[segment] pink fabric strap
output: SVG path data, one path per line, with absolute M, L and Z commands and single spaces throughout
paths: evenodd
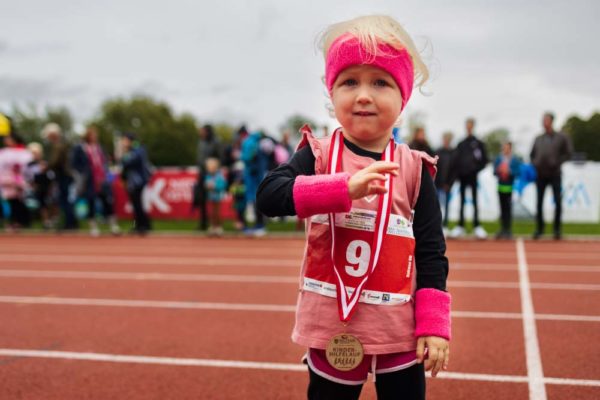
M 293 189 L 293 198 L 296 212 L 299 218 L 305 218 L 314 215 L 349 211 L 352 203 L 348 191 L 348 181 L 351 176 L 347 173 L 338 173 L 331 175 L 300 175 L 296 177 Z
M 411 95 L 414 81 L 414 69 L 411 57 L 406 49 L 398 49 L 387 44 L 379 43 L 376 54 L 371 54 L 364 48 L 356 37 L 350 34 L 346 34 L 337 38 L 331 45 L 328 51 L 326 59 L 326 64 L 325 79 L 328 91 L 331 94 L 334 83 L 338 75 L 346 68 L 356 65 L 369 65 L 380 68 L 390 74 L 396 82 L 400 90 L 402 97 L 402 110 L 405 107 Z
M 416 324 L 415 337 L 431 336 L 435 336 L 444 338 L 450 341 L 451 335 L 451 320 L 450 315 L 451 297 L 449 293 L 435 289 L 425 288 L 417 291 L 415 298 L 415 316 Z

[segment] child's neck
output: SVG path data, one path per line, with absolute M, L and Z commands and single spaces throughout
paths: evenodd
M 366 141 L 358 139 L 344 132 L 344 138 L 355 145 L 364 150 L 377 153 L 383 153 L 386 147 L 391 139 L 391 135 L 385 135 L 375 140 L 370 140 Z

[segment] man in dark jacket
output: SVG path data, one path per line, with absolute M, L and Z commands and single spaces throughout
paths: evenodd
M 477 174 L 484 168 L 488 161 L 485 144 L 474 136 L 475 119 L 469 117 L 466 122 L 467 137 L 458 144 L 453 159 L 452 166 L 452 174 L 458 177 L 460 184 L 460 211 L 458 224 L 452 231 L 450 236 L 454 238 L 460 237 L 464 235 L 465 231 L 464 227 L 465 223 L 464 214 L 465 196 L 467 187 L 471 188 L 472 197 L 474 212 L 473 220 L 474 234 L 479 239 L 486 239 L 487 233 L 483 227 L 479 225 L 478 213 L 477 190 Z
M 70 194 L 73 181 L 73 176 L 70 164 L 69 155 L 71 150 L 69 144 L 62 136 L 62 131 L 59 125 L 55 123 L 49 123 L 44 126 L 41 134 L 43 138 L 47 140 L 49 144 L 49 154 L 47 166 L 50 175 L 55 182 L 58 190 L 58 196 L 59 206 L 64 215 L 64 222 L 61 230 L 69 230 L 78 229 L 78 222 L 75 215 L 74 208 L 74 200 Z
M 534 239 L 539 239 L 544 232 L 543 202 L 546 186 L 551 185 L 555 204 L 554 233 L 554 239 L 561 239 L 561 215 L 562 211 L 561 186 L 561 164 L 571 158 L 572 150 L 572 146 L 568 137 L 564 133 L 556 132 L 553 128 L 554 114 L 548 112 L 543 115 L 543 122 L 544 132 L 536 138 L 530 154 L 531 161 L 537 172 L 536 184 L 537 188 L 537 226 L 533 236 Z
M 122 135 L 120 143 L 122 156 L 120 162 L 122 170 L 121 175 L 133 209 L 134 215 L 134 224 L 133 233 L 144 235 L 151 230 L 151 220 L 148 214 L 144 209 L 142 200 L 142 196 L 145 186 L 149 183 L 152 174 L 149 161 L 144 147 L 140 145 L 134 133 L 127 132 Z

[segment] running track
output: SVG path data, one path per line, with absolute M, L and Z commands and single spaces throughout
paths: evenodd
M 0 399 L 304 399 L 307 380 L 306 368 L 299 362 L 304 350 L 290 342 L 299 265 L 303 250 L 302 239 L 209 239 L 198 237 L 103 238 L 36 236 L 0 236 Z M 453 296 L 453 334 L 450 370 L 428 381 L 428 399 L 524 399 L 600 399 L 600 242 L 532 242 L 528 241 L 496 242 L 449 241 L 450 270 L 449 289 Z M 366 384 L 361 399 L 375 398 L 371 382 Z

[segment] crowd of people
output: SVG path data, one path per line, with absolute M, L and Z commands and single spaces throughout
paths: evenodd
M 4 146 L 0 151 L 0 194 L 9 207 L 0 207 L 0 219 L 6 219 L 5 227 L 8 232 L 31 226 L 33 209 L 40 219 L 45 230 L 79 230 L 79 222 L 75 212 L 75 201 L 86 203 L 85 214 L 91 236 L 99 236 L 98 218 L 107 223 L 110 233 L 117 235 L 121 233 L 114 210 L 113 181 L 116 177 L 109 167 L 111 159 L 120 167 L 120 173 L 133 210 L 133 233 L 144 234 L 151 230 L 151 219 L 143 206 L 142 193 L 152 174 L 152 167 L 143 146 L 136 139 L 135 134 L 128 132 L 121 135 L 114 156 L 108 156 L 99 144 L 97 127 L 87 126 L 78 143 L 71 145 L 65 139 L 60 126 L 50 122 L 40 132 L 45 144 L 34 142 L 26 144 L 17 133 L 11 132 L 4 136 Z M 193 190 L 193 206 L 199 210 L 198 229 L 216 237 L 223 234 L 222 203 L 229 193 L 231 197 L 236 229 L 258 237 L 265 234 L 265 217 L 255 206 L 257 188 L 268 171 L 288 161 L 294 151 L 290 131 L 285 131 L 279 141 L 259 131 L 250 133 L 244 125 L 239 128 L 230 144 L 222 143 L 211 124 L 198 128 L 197 166 L 198 178 Z M 479 221 L 477 174 L 489 163 L 486 146 L 475 134 L 475 119 L 469 118 L 465 122 L 466 137 L 452 147 L 453 133 L 445 132 L 441 148 L 435 150 L 428 144 L 424 127 L 416 127 L 408 146 L 438 158 L 435 184 L 442 209 L 444 232 L 450 239 L 466 236 L 465 213 L 468 189 L 471 195 L 473 235 L 481 240 L 489 236 Z M 503 143 L 501 152 L 493 162 L 493 171 L 497 178 L 500 209 L 500 228 L 495 238 L 512 238 L 512 196 L 515 179 L 529 172 L 529 179 L 536 182 L 537 190 L 536 229 L 532 237 L 536 239 L 544 235 L 543 198 L 546 187 L 551 186 L 556 205 L 553 232 L 555 238 L 561 238 L 561 164 L 570 158 L 572 151 L 569 137 L 553 129 L 554 114 L 546 113 L 543 118 L 544 133 L 536 139 L 530 155 L 534 173 L 513 153 L 510 141 Z M 449 231 L 448 205 L 451 199 L 451 188 L 456 181 L 459 186 L 459 217 L 455 227 Z
M 238 129 L 231 144 L 225 146 L 215 134 L 212 125 L 205 125 L 199 129 L 199 138 L 197 152 L 198 179 L 194 191 L 194 205 L 199 208 L 199 229 L 208 231 L 209 235 L 220 236 L 223 232 L 220 209 L 220 205 L 228 190 L 231 195 L 236 218 L 235 228 L 248 234 L 259 236 L 265 235 L 265 217 L 256 207 L 256 192 L 260 183 L 268 171 L 283 163 L 287 162 L 293 152 L 290 131 L 284 131 L 280 141 L 259 131 L 249 132 L 244 125 Z M 253 227 L 249 222 L 254 222 Z
M 500 227 L 496 235 L 497 239 L 512 239 L 512 208 L 513 188 L 517 178 L 535 182 L 537 190 L 536 227 L 533 238 L 538 239 L 545 233 L 545 226 L 543 212 L 543 200 L 546 187 L 551 185 L 555 207 L 553 234 L 554 239 L 562 238 L 561 225 L 562 202 L 561 197 L 561 165 L 572 157 L 572 146 L 568 136 L 553 129 L 554 115 L 548 112 L 543 115 L 542 123 L 544 132 L 536 138 L 530 153 L 531 165 L 525 164 L 522 159 L 514 155 L 511 141 L 502 142 L 501 152 L 493 161 L 493 172 L 498 181 L 498 192 L 500 208 Z M 451 238 L 461 238 L 467 233 L 465 225 L 465 206 L 467 202 L 467 188 L 471 193 L 473 216 L 472 223 L 474 236 L 479 239 L 486 239 L 489 235 L 480 223 L 478 209 L 478 175 L 489 162 L 485 143 L 476 137 L 474 130 L 476 121 L 472 118 L 468 118 L 465 123 L 466 137 L 453 148 L 452 143 L 453 135 L 449 131 L 443 135 L 443 145 L 435 152 L 426 141 L 425 130 L 421 127 L 416 127 L 409 145 L 412 149 L 419 150 L 438 157 L 438 169 L 435 182 L 443 215 L 443 223 L 445 235 Z M 457 224 L 452 230 L 448 230 L 448 208 L 451 198 L 450 189 L 456 181 L 459 185 L 460 200 L 459 217 Z
M 8 204 L 8 208 L 0 207 L 0 220 L 6 220 L 5 230 L 11 232 L 30 227 L 32 222 L 32 211 L 39 215 L 44 230 L 70 231 L 79 229 L 80 219 L 87 219 L 91 236 L 100 236 L 98 218 L 107 223 L 112 234 L 118 236 L 121 232 L 114 210 L 113 181 L 116 177 L 109 167 L 110 160 L 98 142 L 98 132 L 95 126 L 88 126 L 83 133 L 79 142 L 72 145 L 65 139 L 61 127 L 55 123 L 47 123 L 41 133 L 45 146 L 37 142 L 25 143 L 20 135 L 13 130 L 3 136 L 3 146 L 0 150 L 0 195 Z M 120 167 L 121 175 L 134 211 L 134 223 L 132 231 L 144 235 L 151 227 L 149 218 L 141 204 L 141 192 L 150 179 L 149 163 L 144 148 L 136 142 L 134 133 L 125 133 L 120 137 L 116 161 Z M 77 201 L 86 205 L 85 215 L 77 215 L 75 208 Z
M 37 142 L 25 143 L 21 136 L 12 129 L 1 135 L 0 158 L 0 205 L 4 198 L 6 206 L 0 206 L 0 223 L 4 221 L 6 231 L 11 232 L 32 226 L 32 217 L 40 218 L 43 229 L 62 231 L 78 230 L 82 219 L 86 220 L 91 236 L 100 236 L 99 221 L 106 222 L 111 235 L 121 234 L 114 207 L 113 181 L 120 177 L 130 202 L 133 216 L 132 232 L 143 235 L 152 229 L 151 218 L 143 206 L 142 193 L 152 177 L 153 168 L 144 147 L 130 131 L 119 136 L 114 156 L 107 154 L 99 144 L 98 131 L 95 126 L 87 126 L 76 143 L 68 143 L 60 126 L 49 122 L 42 130 L 43 144 Z M 265 234 L 265 216 L 254 207 L 257 187 L 267 171 L 288 160 L 293 151 L 290 133 L 285 131 L 279 141 L 261 132 L 249 132 L 244 125 L 238 129 L 231 144 L 224 145 L 215 133 L 212 125 L 204 125 L 198 129 L 197 165 L 199 177 L 193 189 L 193 206 L 199 210 L 198 229 L 217 237 L 223 235 L 222 204 L 229 192 L 236 218 L 235 228 L 248 234 L 260 236 Z M 84 203 L 83 211 L 77 206 Z

